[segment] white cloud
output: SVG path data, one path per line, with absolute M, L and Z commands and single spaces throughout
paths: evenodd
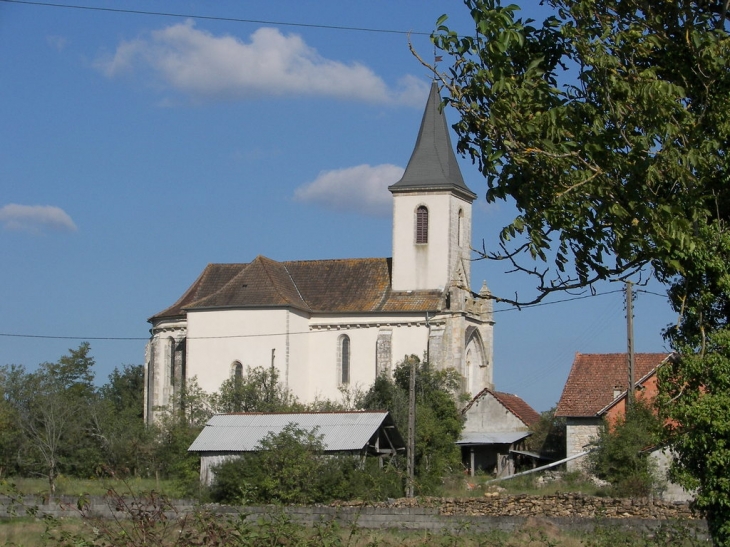
M 51 35 L 46 38 L 48 44 L 56 50 L 61 51 L 65 49 L 68 43 L 67 38 L 62 36 L 56 35 Z
M 284 35 L 276 28 L 261 28 L 255 31 L 247 43 L 229 35 L 217 36 L 195 28 L 193 22 L 189 21 L 155 31 L 147 36 L 120 43 L 113 56 L 96 64 L 109 78 L 147 68 L 165 85 L 189 94 L 196 98 L 244 98 L 277 95 L 314 95 L 377 103 L 388 103 L 421 106 L 428 92 L 428 84 L 412 75 L 404 76 L 392 89 L 367 66 L 357 62 L 345 63 L 325 58 L 296 34 Z
M 13 204 L 9 204 L 0 208 L 0 223 L 6 230 L 23 231 L 34 233 L 40 233 L 45 230 L 69 232 L 76 231 L 77 227 L 69 215 L 60 208 L 53 206 L 32 206 Z
M 356 212 L 367 215 L 384 217 L 392 214 L 392 195 L 387 191 L 387 187 L 397 182 L 403 175 L 404 169 L 395 165 L 387 164 L 372 166 L 366 164 L 348 168 L 321 172 L 315 180 L 298 188 L 295 192 L 294 198 L 299 201 L 319 204 L 325 208 L 337 211 Z

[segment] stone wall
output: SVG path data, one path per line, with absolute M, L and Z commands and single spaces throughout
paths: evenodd
M 282 511 L 296 521 L 307 524 L 334 519 L 344 524 L 354 524 L 363 528 L 384 528 L 438 530 L 462 529 L 466 524 L 471 531 L 518 530 L 534 520 L 549 523 L 563 531 L 589 531 L 599 526 L 607 526 L 646 531 L 655 529 L 667 522 L 680 522 L 702 536 L 707 535 L 706 521 L 698 519 L 685 503 L 669 503 L 658 500 L 604 498 L 574 494 L 558 494 L 546 496 L 501 495 L 496 494 L 479 498 L 428 498 L 402 499 L 373 504 L 353 503 L 339 503 L 326 506 L 242 507 L 207 505 L 203 509 L 222 514 L 245 514 L 252 522 Z M 0 517 L 25 516 L 32 513 L 38 516 L 51 515 L 59 518 L 79 516 L 76 498 L 66 497 L 49 504 L 40 499 L 26 498 L 19 504 L 6 497 L 0 499 Z M 123 518 L 127 516 L 120 508 L 119 499 L 114 504 L 103 498 L 97 497 L 88 500 L 87 514 L 102 518 Z M 175 501 L 174 508 L 165 512 L 169 519 L 178 517 L 201 508 L 189 501 Z

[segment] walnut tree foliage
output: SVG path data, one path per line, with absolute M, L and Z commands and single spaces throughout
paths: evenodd
M 509 260 L 515 267 L 536 276 L 539 300 L 552 291 L 583 287 L 600 280 L 628 277 L 650 263 L 663 279 L 687 270 L 683 259 L 699 244 L 695 226 L 721 217 L 727 197 L 726 160 L 730 125 L 730 74 L 726 67 L 730 53 L 724 1 L 546 0 L 556 14 L 540 24 L 520 19 L 517 5 L 501 6 L 499 0 L 465 0 L 474 21 L 474 34 L 463 37 L 442 24 L 432 38 L 437 46 L 452 57 L 450 70 L 437 73 L 449 92 L 445 101 L 459 112 L 460 120 L 453 126 L 458 136 L 457 150 L 473 160 L 487 180 L 486 201 L 513 199 L 519 214 L 502 232 L 500 250 L 484 250 L 487 256 Z M 533 265 L 533 257 L 545 267 Z
M 708 518 L 715 543 L 730 546 L 730 485 L 723 471 L 730 462 L 730 402 L 727 394 L 730 383 L 730 260 L 728 154 L 730 139 L 730 44 L 727 0 L 544 0 L 554 15 L 541 22 L 521 19 L 517 5 L 502 6 L 499 0 L 465 0 L 475 26 L 467 37 L 449 29 L 443 16 L 432 40 L 450 58 L 449 69 L 433 69 L 448 91 L 445 101 L 461 115 L 454 128 L 458 136 L 457 150 L 473 160 L 487 180 L 486 201 L 511 200 L 517 208 L 517 217 L 501 231 L 499 249 L 482 249 L 486 258 L 506 260 L 513 269 L 535 277 L 536 294 L 501 298 L 518 305 L 538 301 L 553 292 L 589 287 L 600 281 L 626 279 L 649 270 L 669 286 L 670 303 L 678 313 L 678 322 L 665 333 L 680 356 L 660 370 L 661 413 L 669 420 L 668 439 L 677 454 L 675 477 L 697 491 L 697 505 Z

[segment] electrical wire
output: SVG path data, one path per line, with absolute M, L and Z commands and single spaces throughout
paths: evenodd
M 63 8 L 81 10 L 115 13 L 180 18 L 186 18 L 252 24 L 258 24 L 334 30 L 375 33 L 430 36 L 431 32 L 396 30 L 398 29 L 384 29 L 335 25 L 313 24 L 251 19 L 193 14 L 126 9 L 120 8 L 112 8 L 66 4 L 25 0 L 0 0 L 2 2 L 13 4 L 22 4 L 43 7 Z
M 10 333 L 0 333 L 0 337 L 26 338 L 47 339 L 78 340 L 130 341 L 145 341 L 150 339 L 147 337 L 121 337 L 105 336 L 101 337 L 97 336 L 71 336 L 49 335 Z M 188 337 L 188 339 L 215 339 L 248 338 L 265 337 L 291 335 L 313 334 L 320 331 L 302 331 L 298 332 L 288 332 L 256 334 L 246 334 L 222 336 L 198 337 Z M 522 307 L 529 308 L 556 304 L 567 303 L 578 300 L 603 296 L 612 294 L 623 291 L 617 290 L 593 295 L 584 295 L 552 302 L 543 302 L 536 304 Z M 517 308 L 509 309 L 495 310 L 493 313 L 503 312 L 517 310 Z

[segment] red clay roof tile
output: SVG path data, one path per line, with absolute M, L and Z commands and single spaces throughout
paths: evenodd
M 628 385 L 627 353 L 600 354 L 585 354 L 577 353 L 556 410 L 556 416 L 565 417 L 593 417 L 615 399 L 614 390 L 626 391 Z M 672 354 L 664 353 L 635 353 L 635 377 L 636 381 L 647 375 Z

